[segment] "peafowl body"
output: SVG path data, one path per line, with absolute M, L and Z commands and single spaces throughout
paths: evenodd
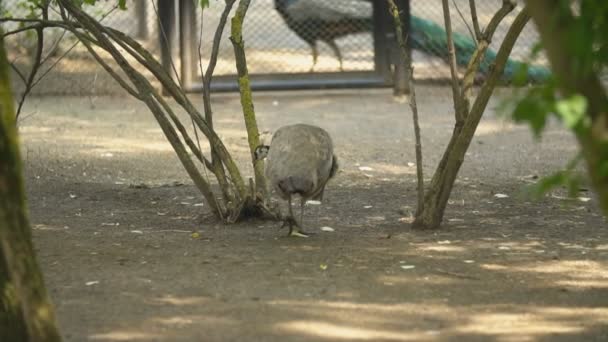
M 304 205 L 308 199 L 322 200 L 327 182 L 336 174 L 338 166 L 336 157 L 333 152 L 333 143 L 328 133 L 320 127 L 303 124 L 296 124 L 282 127 L 273 134 L 270 146 L 261 146 L 256 149 L 256 159 L 267 158 L 265 173 L 269 183 L 280 197 L 288 202 L 289 214 L 285 223 L 289 225 L 289 235 L 292 235 L 294 225 L 302 228 L 302 220 Z M 300 224 L 295 220 L 292 210 L 292 198 L 292 197 L 299 194 L 301 202 Z M 298 235 L 307 235 L 301 229 Z
M 313 60 L 312 72 L 316 64 L 318 55 L 317 42 L 322 41 L 329 45 L 339 62 L 341 71 L 343 63 L 342 56 L 335 40 L 346 35 L 369 31 L 373 30 L 372 7 L 370 1 L 358 0 L 275 0 L 275 7 L 290 29 L 311 47 Z M 448 55 L 446 31 L 434 22 L 411 15 L 410 20 L 410 30 L 408 34 L 409 43 L 412 48 L 421 52 L 435 56 L 447 61 Z M 466 67 L 476 47 L 475 41 L 466 35 L 454 33 L 453 39 L 456 51 L 457 64 L 461 67 Z M 548 69 L 538 66 L 529 66 L 528 71 L 528 80 L 534 82 L 540 82 L 546 79 L 550 73 Z M 523 63 L 509 58 L 506 64 L 502 80 L 510 81 Z M 478 71 L 483 75 L 488 73 L 492 64 L 496 57 L 496 51 L 488 49 Z

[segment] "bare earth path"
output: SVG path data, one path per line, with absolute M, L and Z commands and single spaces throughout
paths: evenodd
M 66 341 L 557 341 L 608 341 L 608 226 L 597 210 L 592 193 L 580 192 L 583 200 L 567 201 L 556 191 L 538 203 L 521 196 L 522 187 L 566 163 L 576 150 L 571 136 L 554 125 L 539 144 L 531 144 L 529 129 L 501 121 L 490 109 L 482 122 L 449 205 L 444 229 L 430 232 L 411 231 L 406 223 L 415 201 L 412 135 L 408 105 L 394 102 L 388 90 L 370 91 L 256 94 L 256 108 L 261 129 L 271 132 L 285 123 L 306 122 L 323 126 L 333 135 L 342 170 L 328 188 L 324 206 L 308 206 L 304 223 L 318 234 L 308 239 L 286 238 L 276 222 L 253 221 L 225 227 L 212 219 L 147 109 L 128 98 L 40 98 L 30 99 L 21 124 L 31 214 L 38 251 Z M 451 130 L 450 100 L 441 89 L 421 89 L 420 99 L 426 174 L 431 174 Z M 237 96 L 222 94 L 215 99 L 216 121 L 224 138 L 242 166 L 249 159 Z M 321 226 L 333 227 L 333 232 L 320 231 Z

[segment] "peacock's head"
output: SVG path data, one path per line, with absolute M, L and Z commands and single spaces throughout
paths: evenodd
M 269 150 L 270 146 L 266 145 L 260 145 L 255 149 L 254 154 L 254 156 L 256 161 L 265 159 L 267 157 Z

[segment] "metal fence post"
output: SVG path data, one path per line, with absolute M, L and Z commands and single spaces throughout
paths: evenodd
M 182 87 L 186 90 L 191 89 L 194 80 L 198 75 L 196 66 L 198 57 L 196 40 L 196 8 L 193 0 L 179 0 L 179 50 L 180 58 Z
M 176 17 L 178 1 L 172 0 L 158 0 L 159 32 L 159 40 L 161 55 L 161 64 L 166 71 L 175 79 L 179 76 L 174 71 L 174 64 L 179 57 L 176 46 L 178 42 L 177 36 L 178 32 L 176 25 L 177 15 Z M 166 89 L 163 89 L 163 94 L 166 94 Z
M 148 22 L 147 0 L 136 0 L 135 3 L 135 11 L 137 18 L 137 28 L 136 37 L 140 39 L 144 39 L 144 40 L 149 38 Z

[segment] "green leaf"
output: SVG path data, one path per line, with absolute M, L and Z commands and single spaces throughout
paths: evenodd
M 542 50 L 544 49 L 542 43 L 542 42 L 538 41 L 532 48 L 530 54 L 530 58 L 533 59 L 537 58 Z
M 599 161 L 599 166 L 598 175 L 605 178 L 608 177 L 608 160 L 606 159 Z
M 527 84 L 529 68 L 529 64 L 527 63 L 520 63 L 517 67 L 517 68 L 513 76 L 513 84 L 516 86 L 523 86 Z
M 118 5 L 121 10 L 125 10 L 127 9 L 126 4 L 126 0 L 119 0 L 118 3 Z
M 538 199 L 542 197 L 546 193 L 550 190 L 559 186 L 563 185 L 567 183 L 568 175 L 568 171 L 561 170 L 549 176 L 541 178 L 538 183 L 530 186 L 530 192 L 533 197 Z
M 582 175 L 576 171 L 577 165 L 579 165 L 584 156 L 579 153 L 572 159 L 568 163 L 565 168 L 554 173 L 549 176 L 541 178 L 539 182 L 527 188 L 529 192 L 534 198 L 540 198 L 550 190 L 560 186 L 565 186 L 568 191 L 568 196 L 573 198 L 577 196 L 582 182 L 584 184 Z
M 565 124 L 569 128 L 573 130 L 577 131 L 581 129 L 581 125 L 584 121 L 582 120 L 585 118 L 587 109 L 587 102 L 586 98 L 582 96 L 577 94 L 565 99 L 560 100 L 556 102 L 555 106 L 556 114 Z
M 199 6 L 202 8 L 200 9 L 208 8 L 210 5 L 209 0 L 199 0 Z M 195 2 L 198 0 L 194 0 Z
M 529 123 L 536 137 L 540 136 L 540 134 L 545 127 L 548 114 L 548 111 L 542 101 L 540 101 L 539 97 L 532 94 L 530 94 L 521 100 L 516 106 L 512 116 L 516 122 L 525 122 Z

